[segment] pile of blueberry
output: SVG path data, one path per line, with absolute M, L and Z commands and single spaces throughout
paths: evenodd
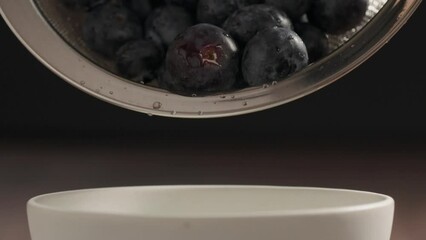
M 362 21 L 368 6 L 368 0 L 60 0 L 72 10 L 86 11 L 86 18 L 82 28 L 83 39 L 91 49 L 116 62 L 118 70 L 122 76 L 135 82 L 146 83 L 157 80 L 160 87 L 182 95 L 203 95 L 265 84 L 282 80 L 329 53 L 327 34 L 341 34 L 356 26 Z

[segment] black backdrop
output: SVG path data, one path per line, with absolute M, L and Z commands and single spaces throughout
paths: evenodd
M 328 137 L 335 139 L 342 137 L 367 137 L 421 139 L 426 138 L 426 82 L 424 57 L 426 38 L 423 32 L 426 15 L 422 5 L 405 27 L 380 51 L 360 67 L 332 85 L 318 92 L 296 101 L 270 110 L 243 116 L 220 119 L 202 120 L 188 120 L 153 117 L 123 109 L 100 101 L 72 87 L 53 74 L 34 58 L 18 41 L 1 19 L 0 24 L 0 136 L 5 138 L 18 137 L 47 137 L 51 136 L 72 137 L 127 137 L 147 139 L 170 138 L 193 139 L 199 141 L 204 139 L 243 140 L 251 136 L 259 142 L 268 142 L 268 139 L 280 139 L 300 137 Z

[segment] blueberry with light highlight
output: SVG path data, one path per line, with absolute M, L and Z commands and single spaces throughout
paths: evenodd
M 164 78 L 165 81 L 171 81 L 164 84 L 170 91 L 182 91 L 181 94 L 190 95 L 194 94 L 201 95 L 229 90 L 235 83 L 239 67 L 239 54 L 237 45 L 231 37 L 222 29 L 210 24 L 198 24 L 187 29 L 183 34 L 179 35 L 173 43 L 169 47 L 166 57 L 166 77 L 169 73 L 169 78 Z

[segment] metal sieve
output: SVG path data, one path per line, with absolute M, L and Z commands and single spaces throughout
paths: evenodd
M 364 19 L 360 25 L 344 34 L 336 36 L 330 36 L 330 46 L 333 50 L 331 54 L 319 61 L 312 64 L 285 80 L 258 87 L 253 87 L 233 92 L 203 97 L 188 97 L 177 95 L 151 85 L 141 85 L 122 78 L 116 75 L 116 70 L 113 63 L 92 51 L 84 43 L 81 38 L 80 26 L 84 17 L 81 13 L 67 10 L 58 0 L 0 0 L 0 13 L 18 38 L 27 47 L 29 51 L 51 70 L 68 82 L 81 90 L 98 98 L 118 106 L 152 115 L 185 118 L 207 118 L 231 116 L 254 112 L 274 107 L 302 97 L 324 87 L 345 75 L 366 60 L 386 43 L 406 22 L 420 4 L 422 0 L 370 0 L 368 10 Z

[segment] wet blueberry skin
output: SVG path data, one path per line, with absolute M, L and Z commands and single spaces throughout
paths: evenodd
M 274 27 L 261 31 L 249 41 L 245 49 L 242 60 L 242 71 L 244 79 L 250 86 L 256 86 L 264 84 L 269 84 L 274 81 L 278 81 L 284 79 L 293 73 L 298 71 L 308 65 L 308 55 L 306 47 L 300 37 L 294 32 L 287 28 Z
M 245 7 L 238 10 L 227 19 L 222 27 L 240 44 L 240 47 L 243 47 L 257 32 L 267 28 L 271 28 L 275 26 L 290 28 L 292 28 L 291 22 L 287 15 L 283 12 L 273 7 L 266 5 L 260 4 L 256 4 Z
M 309 58 L 310 63 L 314 62 L 326 56 L 329 52 L 329 42 L 327 34 L 320 29 L 308 23 L 303 23 L 294 23 L 294 27 L 295 31 L 301 38 L 305 44 L 308 52 Z
M 210 24 L 199 24 L 189 28 L 182 34 L 178 36 L 174 42 L 170 45 L 167 53 L 165 62 L 166 70 L 166 76 L 169 74 L 169 81 L 165 85 L 172 91 L 184 91 L 180 94 L 189 95 L 197 94 L 197 96 L 201 95 L 229 90 L 235 83 L 239 67 L 239 53 L 237 45 L 231 37 L 222 29 Z M 167 77 L 162 79 L 167 82 Z
M 129 41 L 138 39 L 142 37 L 142 28 L 139 19 L 136 15 L 121 4 L 109 3 L 96 8 L 89 12 L 83 26 L 83 39 L 90 48 L 95 51 L 108 57 L 114 57 L 117 50 L 124 44 Z
M 183 8 L 171 5 L 168 5 L 155 9 L 149 16 L 145 22 L 145 34 L 146 38 L 155 41 L 157 44 L 167 46 L 174 40 L 177 35 L 181 33 L 186 29 L 194 24 L 194 20 L 188 11 Z
M 156 78 L 156 73 L 158 66 L 162 64 L 164 52 L 158 45 L 151 41 L 147 40 L 135 40 L 127 43 L 120 48 L 117 53 L 117 67 L 121 75 L 133 81 L 141 83 L 141 82 L 146 83 Z
M 198 22 L 203 23 L 208 23 L 216 25 L 221 26 L 228 17 L 238 9 L 246 6 L 255 4 L 263 2 L 263 0 L 226 0 L 228 1 L 220 0 L 199 0 L 197 8 L 197 18 Z
M 309 8 L 312 1 L 317 1 L 315 0 L 266 0 L 265 3 L 271 5 L 275 6 L 283 11 L 287 14 L 293 19 L 301 17 L 302 15 L 306 13 Z
M 360 24 L 366 13 L 368 6 L 368 0 L 316 0 L 312 1 L 310 9 L 308 12 L 308 17 L 311 23 L 316 26 L 320 28 L 326 32 L 332 34 L 340 34 L 345 32 L 355 27 Z

